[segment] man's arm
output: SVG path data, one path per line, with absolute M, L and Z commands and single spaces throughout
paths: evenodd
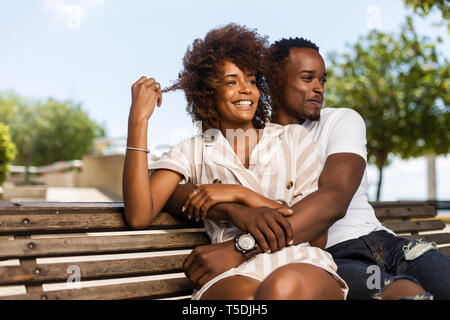
M 336 221 L 345 216 L 349 205 L 353 197 L 361 182 L 366 165 L 365 160 L 359 155 L 352 153 L 337 153 L 329 156 L 326 161 L 323 169 L 319 178 L 318 190 L 312 193 L 297 203 L 291 208 L 294 210 L 294 215 L 287 218 L 291 224 L 294 232 L 294 243 L 300 243 L 313 240 L 318 237 L 323 233 Z
M 319 179 L 319 188 L 293 206 L 294 215 L 287 218 L 293 227 L 294 237 L 294 243 L 312 241 L 328 230 L 333 223 L 344 216 L 347 210 L 348 206 L 361 182 L 366 165 L 365 161 L 361 156 L 351 153 L 337 153 L 330 155 L 327 159 Z M 235 249 L 233 241 L 228 241 L 221 244 L 213 244 L 197 247 L 189 256 L 184 265 L 186 274 L 196 287 L 200 287 L 217 275 L 231 268 L 239 266 L 244 260 L 244 256 Z M 239 206 L 239 204 L 221 204 L 224 210 L 233 210 L 233 206 Z M 217 205 L 212 209 L 217 209 Z
M 344 216 L 347 210 L 348 206 L 361 182 L 366 165 L 365 160 L 359 155 L 352 153 L 337 153 L 329 156 L 326 161 L 320 176 L 318 190 L 312 193 L 297 203 L 292 207 L 294 214 L 287 218 L 291 225 L 294 235 L 294 243 L 301 243 L 311 241 L 317 238 L 327 231 L 332 224 Z M 181 209 L 186 198 L 196 187 L 192 184 L 183 184 L 178 186 L 166 205 L 165 210 L 174 214 L 185 215 Z M 224 203 L 213 206 L 208 212 L 208 218 L 218 220 L 227 220 L 232 212 L 244 211 L 245 206 L 235 203 Z

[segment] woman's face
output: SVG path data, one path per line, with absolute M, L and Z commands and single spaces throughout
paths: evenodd
M 254 73 L 244 72 L 232 62 L 226 61 L 223 66 L 222 73 L 216 95 L 216 104 L 220 118 L 220 123 L 221 129 L 250 126 L 253 127 L 252 120 L 257 109 L 260 93 L 256 85 L 256 77 Z

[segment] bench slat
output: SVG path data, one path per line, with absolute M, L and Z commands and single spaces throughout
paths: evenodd
M 39 239 L 30 239 L 0 240 L 0 259 L 4 259 L 24 257 L 41 257 L 62 256 L 84 254 L 95 254 L 115 252 L 126 253 L 147 250 L 164 250 L 187 248 L 191 248 L 197 245 L 209 243 L 209 239 L 204 232 L 180 232 L 180 233 L 146 234 L 115 236 L 88 236 L 57 238 Z
M 405 238 L 409 240 L 412 240 L 417 238 L 421 239 L 426 242 L 435 242 L 438 244 L 445 244 L 449 243 L 450 245 L 450 233 L 438 233 L 436 234 L 424 234 L 405 236 L 400 236 L 401 238 Z
M 165 295 L 178 296 L 192 294 L 192 284 L 185 278 L 176 278 L 174 279 L 155 280 L 131 283 L 126 283 L 74 289 L 49 291 L 46 292 L 22 294 L 3 297 L 0 297 L 0 300 L 104 300 L 114 299 L 150 298 L 157 298 Z
M 450 257 L 450 246 L 445 246 L 447 247 L 443 247 L 439 248 L 439 251 L 445 255 L 449 257 Z
M 382 224 L 388 228 L 397 233 L 415 232 L 430 231 L 445 229 L 445 225 L 442 221 L 438 220 L 408 221 L 386 221 Z
M 409 206 L 407 207 L 418 206 L 429 206 L 436 207 L 435 205 L 435 201 L 372 201 L 368 203 L 373 207 L 375 208 L 390 207 L 388 208 L 398 207 L 402 207 Z
M 384 207 L 374 208 L 376 217 L 381 220 L 394 219 L 419 218 L 429 218 L 436 217 L 437 213 L 434 207 L 430 206 L 407 206 L 403 207 Z
M 71 232 L 79 230 L 92 230 L 97 229 L 114 230 L 118 230 L 125 227 L 122 214 L 118 213 L 98 213 L 90 215 L 74 213 L 70 214 L 47 214 L 0 214 L 0 233 L 5 234 L 14 234 L 23 232 L 34 233 L 43 233 L 51 231 L 66 231 Z
M 68 272 L 68 268 L 75 265 L 79 268 L 81 280 L 94 280 L 107 278 L 140 276 L 156 274 L 182 272 L 183 270 L 183 263 L 187 256 L 186 254 L 180 254 L 176 255 L 128 259 L 110 260 L 60 263 L 43 264 L 39 264 L 23 266 L 8 266 L 0 267 L 0 285 L 28 283 L 36 283 L 65 281 L 72 273 Z
M 92 232 L 105 230 L 110 231 L 116 231 L 131 230 L 125 223 L 123 213 L 102 213 L 88 214 L 76 212 L 77 213 L 46 213 L 24 214 L 20 212 L 13 214 L 5 214 L 0 212 L 0 234 L 37 234 L 61 232 L 90 231 Z M 203 223 L 197 223 L 189 220 L 183 217 L 175 216 L 165 212 L 161 212 L 151 223 L 147 230 L 156 229 L 202 227 Z
M 88 213 L 109 212 L 124 213 L 124 206 L 122 202 L 2 202 L 0 206 L 0 214 L 7 213 L 27 213 L 31 214 L 38 213 Z

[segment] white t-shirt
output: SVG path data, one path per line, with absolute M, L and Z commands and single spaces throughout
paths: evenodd
M 362 118 L 356 111 L 346 108 L 325 108 L 321 110 L 320 119 L 317 121 L 305 121 L 303 126 L 309 130 L 313 137 L 317 145 L 317 149 L 323 166 L 328 156 L 337 153 L 354 153 L 360 155 L 367 163 L 366 136 L 366 127 Z M 337 221 L 329 228 L 326 248 L 330 247 L 338 243 L 365 235 L 374 231 L 383 230 L 393 233 L 392 231 L 384 227 L 375 216 L 374 210 L 368 202 L 367 191 L 368 187 L 367 170 L 366 168 L 361 183 L 349 205 L 346 215 L 341 219 Z

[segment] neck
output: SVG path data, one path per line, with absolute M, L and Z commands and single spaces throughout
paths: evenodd
M 272 118 L 272 122 L 282 125 L 297 124 L 303 124 L 305 120 L 306 119 L 300 119 L 294 116 L 283 111 L 278 111 L 280 112 L 276 112 L 274 116 Z
M 220 123 L 219 126 L 220 130 L 224 137 L 227 137 L 227 135 L 230 135 L 230 132 L 235 133 L 243 130 L 245 132 L 252 129 L 256 131 L 254 127 L 252 122 L 251 122 L 240 125 L 229 125 L 225 123 Z M 232 134 L 233 136 L 236 134 Z

